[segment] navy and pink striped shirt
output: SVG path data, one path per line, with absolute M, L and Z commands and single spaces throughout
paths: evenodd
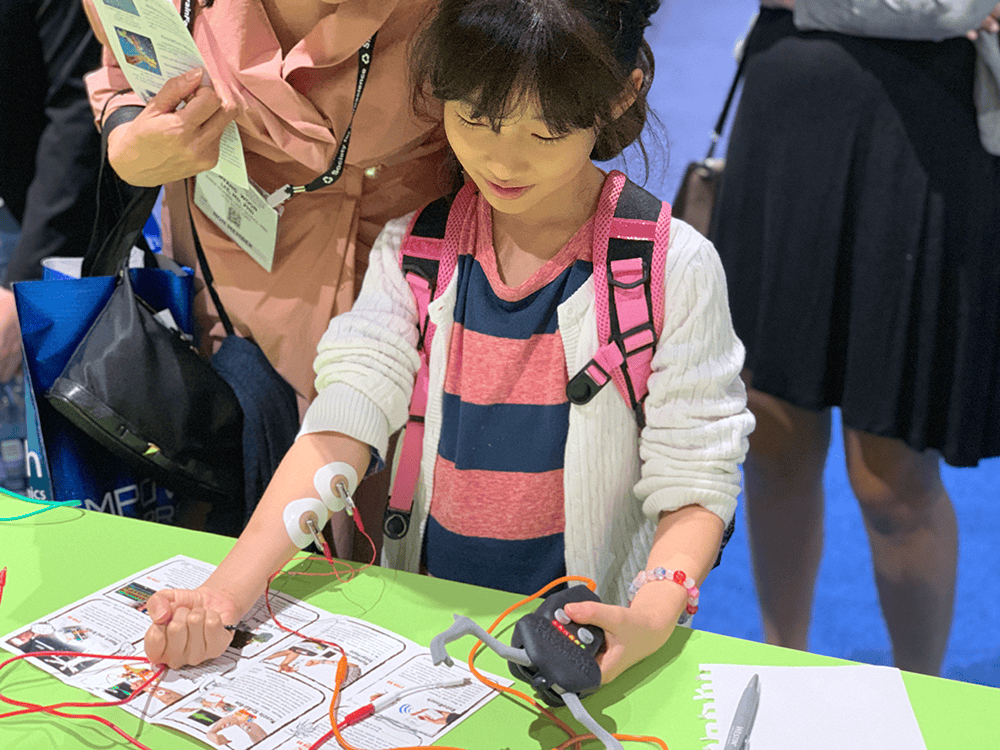
M 592 275 L 593 219 L 584 224 L 553 259 L 515 289 L 500 280 L 492 238 L 491 208 L 479 196 L 474 247 L 460 248 L 456 270 L 457 298 L 444 388 L 442 430 L 436 458 L 434 488 L 425 538 L 424 563 L 432 576 L 528 594 L 565 573 L 563 537 L 564 526 L 563 465 L 570 407 L 565 392 L 568 377 L 556 309 Z

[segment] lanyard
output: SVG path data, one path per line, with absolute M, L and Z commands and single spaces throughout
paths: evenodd
M 376 32 L 358 51 L 358 69 L 355 94 L 353 101 L 351 118 L 331 165 L 324 173 L 306 185 L 296 186 L 287 184 L 271 193 L 267 198 L 268 205 L 275 208 L 297 193 L 311 192 L 333 184 L 343 174 L 355 114 L 371 68 Z M 194 0 L 183 0 L 181 12 L 182 17 L 190 33 L 194 22 L 193 5 Z
M 328 170 L 308 184 L 300 186 L 294 186 L 287 184 L 270 194 L 267 199 L 267 203 L 272 207 L 276 207 L 297 193 L 310 192 L 320 189 L 334 183 L 342 175 L 345 163 L 353 125 L 353 120 L 370 70 L 376 33 L 358 50 L 358 69 L 355 94 L 353 100 L 352 115 L 337 152 Z

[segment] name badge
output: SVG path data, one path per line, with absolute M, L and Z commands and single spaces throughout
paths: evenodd
M 278 221 L 281 211 L 268 205 L 267 196 L 261 189 L 251 182 L 248 189 L 242 189 L 215 173 L 209 171 L 198 174 L 195 181 L 194 203 L 202 211 L 231 239 L 256 262 L 268 272 L 272 269 L 276 244 Z

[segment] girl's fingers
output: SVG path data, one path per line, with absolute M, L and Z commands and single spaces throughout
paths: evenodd
M 164 626 L 154 624 L 149 627 L 144 638 L 144 649 L 147 659 L 154 665 L 164 663 L 163 657 L 166 649 L 166 636 Z
M 206 659 L 207 647 L 205 627 L 205 621 L 206 613 L 204 609 L 199 608 L 190 610 L 187 616 L 187 633 L 186 646 L 183 656 L 187 664 L 198 664 Z
M 206 658 L 215 658 L 223 653 L 232 640 L 234 634 L 226 630 L 219 613 L 212 609 L 206 611 L 205 620 Z
M 165 626 L 166 642 L 162 660 L 171 668 L 175 669 L 186 665 L 188 661 L 185 657 L 188 641 L 188 615 L 190 611 L 187 607 L 179 607 L 175 610 L 172 620 Z

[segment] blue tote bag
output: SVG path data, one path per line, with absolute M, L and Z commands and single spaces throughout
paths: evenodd
M 132 468 L 60 415 L 43 396 L 66 366 L 76 348 L 109 301 L 117 283 L 114 275 L 77 278 L 47 268 L 42 280 L 16 283 L 13 288 L 21 330 L 24 360 L 29 486 L 28 495 L 37 500 L 78 501 L 83 508 L 170 524 L 174 522 L 183 500 L 148 476 Z M 145 253 L 146 264 L 153 267 L 130 268 L 129 275 L 135 292 L 155 310 L 168 309 L 179 329 L 190 336 L 192 329 L 193 274 L 186 268 L 160 268 L 152 253 Z M 148 214 L 157 191 L 152 191 L 138 210 Z

